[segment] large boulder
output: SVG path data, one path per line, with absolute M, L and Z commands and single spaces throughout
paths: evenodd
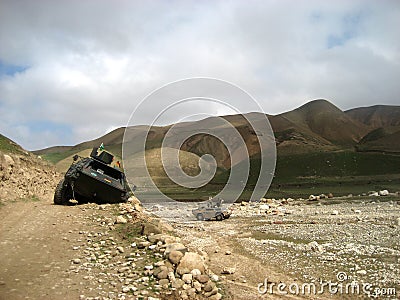
M 149 222 L 145 222 L 147 223 L 142 224 L 142 229 L 141 234 L 144 235 L 157 234 L 161 234 L 162 232 L 161 228 L 155 224 Z
M 186 252 L 182 259 L 181 259 L 179 264 L 176 270 L 178 274 L 182 275 L 188 273 L 190 273 L 193 269 L 197 269 L 201 271 L 201 273 L 205 273 L 205 267 L 204 262 L 202 258 L 199 254 L 192 252 Z

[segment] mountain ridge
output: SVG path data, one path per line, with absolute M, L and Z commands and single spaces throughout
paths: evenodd
M 400 127 L 400 106 L 393 106 L 377 105 L 366 107 L 355 108 L 343 111 L 326 99 L 317 99 L 308 102 L 293 110 L 275 115 L 266 115 L 259 113 L 251 113 L 256 117 L 262 118 L 267 116 L 269 120 L 275 136 L 278 154 L 281 155 L 301 153 L 339 151 L 345 149 L 367 152 L 385 152 L 385 146 L 392 153 L 400 153 L 400 144 L 392 138 L 397 137 L 397 132 Z M 103 143 L 107 149 L 119 156 L 122 155 L 122 144 L 125 128 L 120 127 L 96 139 L 83 142 L 73 146 L 56 146 L 34 151 L 38 155 L 42 155 L 59 160 L 63 153 L 68 154 L 97 146 Z M 219 145 L 220 141 L 204 135 L 197 135 L 189 138 L 182 146 L 182 150 L 193 153 L 200 156 L 207 153 L 216 154 L 219 167 L 229 168 L 229 153 Z M 254 146 L 258 136 L 250 127 L 246 119 L 246 114 L 220 116 L 237 128 L 249 150 L 250 155 L 257 155 L 261 150 Z M 130 137 L 131 141 L 137 136 L 146 134 L 148 129 L 148 138 L 146 149 L 160 148 L 164 135 L 172 125 L 155 127 L 140 125 L 133 126 L 134 134 Z M 202 127 L 212 123 L 215 117 L 210 117 L 202 120 L 182 123 L 173 126 L 184 126 L 188 130 Z M 379 128 L 383 128 L 379 138 L 371 140 L 363 139 L 370 133 Z M 383 139 L 384 147 L 378 147 L 379 139 Z

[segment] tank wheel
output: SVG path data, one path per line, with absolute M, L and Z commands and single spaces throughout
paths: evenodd
M 69 201 L 72 197 L 72 190 L 69 184 L 65 184 L 65 180 L 63 178 L 58 184 L 55 191 L 54 198 L 54 203 L 58 205 L 68 205 Z
M 222 221 L 224 218 L 223 214 L 219 214 L 216 216 L 216 220 L 218 221 Z
M 202 221 L 204 220 L 204 217 L 202 213 L 198 213 L 196 216 L 196 218 L 197 220 Z

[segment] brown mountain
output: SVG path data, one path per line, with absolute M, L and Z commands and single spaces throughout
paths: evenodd
M 374 129 L 382 127 L 399 126 L 400 124 L 400 106 L 375 105 L 375 106 L 355 108 L 350 110 L 345 111 L 345 114 L 354 119 Z
M 326 100 L 314 100 L 292 111 L 279 115 L 282 117 L 293 123 L 304 132 L 319 139 L 323 142 L 330 143 L 333 145 L 350 146 L 359 141 L 368 132 L 368 128 L 363 124 L 353 119 L 331 103 Z
M 267 115 L 274 132 L 278 154 L 283 155 L 300 153 L 336 151 L 346 149 L 356 149 L 360 151 L 386 151 L 395 152 L 399 149 L 396 126 L 400 129 L 400 107 L 394 106 L 377 106 L 355 109 L 344 112 L 327 100 L 320 99 L 309 102 L 294 110 L 273 116 Z M 107 149 L 120 156 L 125 128 L 119 128 L 97 139 L 68 147 L 43 149 L 34 152 L 39 155 L 51 156 L 55 162 L 72 154 L 104 143 Z M 230 168 L 230 157 L 226 148 L 220 140 L 204 133 L 188 137 L 180 149 L 200 156 L 207 153 L 214 156 L 219 166 L 225 169 Z M 231 115 L 222 117 L 237 129 L 246 145 L 250 156 L 256 157 L 262 152 L 257 141 L 259 137 L 257 132 L 250 126 L 243 115 Z M 135 137 L 143 136 L 149 131 L 146 146 L 147 150 L 160 148 L 165 135 L 172 126 L 158 127 L 150 127 L 142 125 L 131 127 L 126 142 L 135 144 Z M 221 124 L 218 117 L 210 117 L 199 121 L 181 123 L 173 125 L 190 133 L 203 128 L 212 128 L 217 129 L 219 134 L 234 145 L 238 143 L 237 139 L 230 133 L 228 124 Z M 260 123 L 266 116 L 261 113 L 252 113 L 244 116 L 250 117 Z M 384 126 L 384 130 L 373 133 L 377 126 Z M 236 161 L 240 161 L 240 152 L 231 154 L 236 157 Z
M 400 153 L 400 106 L 394 106 L 377 105 L 369 107 L 364 107 L 352 109 L 344 112 L 349 116 L 368 126 L 370 131 L 363 138 L 356 147 L 357 151 L 373 152 Z

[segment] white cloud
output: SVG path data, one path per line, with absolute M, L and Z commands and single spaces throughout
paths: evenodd
M 398 104 L 399 87 L 397 83 L 400 73 L 399 59 L 400 39 L 400 4 L 396 1 L 296 1 L 254 1 L 250 2 L 174 1 L 135 2 L 129 1 L 63 1 L 2 1 L 0 5 L 0 63 L 7 65 L 28 66 L 26 71 L 9 76 L 0 74 L 0 131 L 29 149 L 64 143 L 77 143 L 104 133 L 109 128 L 125 125 L 131 112 L 145 95 L 164 84 L 181 78 L 204 76 L 224 79 L 243 87 L 267 107 L 267 113 L 277 113 L 292 109 L 310 99 L 327 97 L 342 109 L 379 103 Z M 34 130 L 31 125 L 44 120 L 49 121 L 47 130 Z M 61 140 L 57 130 L 67 125 L 71 128 Z M 185 112 L 179 111 L 175 119 L 184 117 Z M 51 130 L 54 123 L 61 123 L 58 129 Z M 144 113 L 139 123 L 147 122 Z M 147 109 L 157 109 L 157 103 Z M 214 113 L 222 113 L 219 107 Z

